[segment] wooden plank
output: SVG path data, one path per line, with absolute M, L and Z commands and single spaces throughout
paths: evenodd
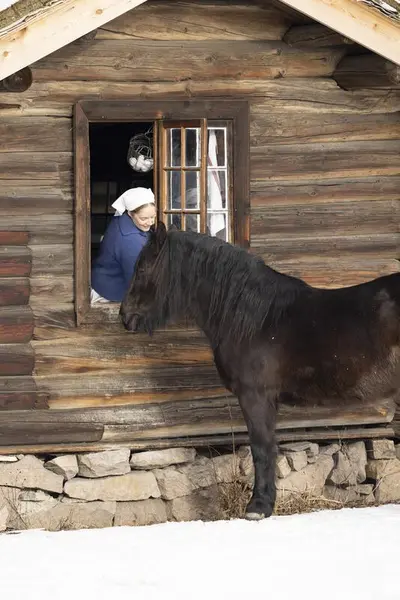
M 0 414 L 1 412 L 0 422 L 3 422 L 3 415 L 8 414 L 8 411 L 24 411 L 30 411 L 33 409 L 43 410 L 48 408 L 47 399 L 47 395 L 38 391 L 33 377 L 29 376 L 5 376 L 0 378 Z M 21 418 L 26 413 L 20 413 Z
M 208 41 L 204 42 L 190 41 L 144 41 L 130 38 L 121 40 L 94 40 L 89 44 L 79 47 L 79 53 L 75 46 L 67 46 L 43 59 L 32 67 L 34 80 L 39 81 L 61 81 L 78 79 L 112 81 L 175 81 L 191 79 L 200 79 L 235 78 L 239 79 L 258 78 L 295 77 L 326 77 L 331 75 L 343 54 L 342 49 L 314 49 L 300 52 L 280 42 L 262 41 L 237 41 L 233 46 L 231 41 Z
M 90 336 L 80 337 L 78 344 L 76 338 L 69 338 L 52 341 L 34 341 L 33 346 L 35 353 L 35 374 L 39 376 L 50 375 L 80 373 L 97 373 L 105 371 L 113 372 L 131 370 L 132 375 L 160 367 L 180 367 L 194 365 L 213 365 L 213 359 L 212 354 L 205 336 L 198 332 L 175 331 L 169 332 L 155 333 L 151 339 L 147 336 L 124 334 L 104 336 L 100 346 L 98 339 Z
M 25 152 L 72 152 L 72 125 L 71 120 L 67 118 L 43 117 L 27 118 L 22 116 L 18 118 L 14 117 L 7 118 L 3 118 L 0 124 L 0 138 L 2 141 L 0 148 L 0 153 Z
M 333 76 L 339 86 L 347 90 L 351 90 L 363 88 L 382 88 L 390 90 L 397 88 L 400 89 L 400 66 L 376 54 L 368 54 L 360 56 L 348 56 L 341 60 L 336 69 Z
M 14 94 L 0 95 L 0 112 L 8 118 L 22 115 L 72 117 L 72 106 L 84 96 L 86 99 L 131 100 L 137 99 L 178 98 L 189 99 L 205 97 L 231 97 L 252 99 L 252 112 L 256 114 L 279 115 L 292 112 L 315 113 L 330 115 L 334 113 L 351 114 L 357 113 L 368 114 L 394 113 L 400 111 L 400 92 L 395 90 L 389 94 L 384 90 L 361 90 L 350 94 L 338 87 L 333 80 L 326 78 L 289 78 L 281 77 L 277 79 L 254 78 L 242 79 L 217 77 L 209 81 L 205 80 L 167 81 L 156 82 L 114 81 L 111 87 L 108 81 L 52 81 L 34 82 L 31 88 L 23 94 Z
M 0 376 L 8 376 L 31 375 L 34 367 L 34 354 L 32 346 L 28 344 L 7 344 L 5 345 L 0 345 Z
M 2 181 L 0 188 L 0 211 L 5 213 L 12 214 L 45 214 L 54 213 L 58 214 L 65 213 L 71 213 L 73 208 L 73 192 L 72 181 L 70 185 L 63 185 L 54 181 L 38 180 L 34 179 L 29 181 L 21 180 L 6 179 Z
M 386 234 L 377 234 L 337 236 L 315 234 L 314 236 L 308 235 L 300 236 L 296 234 L 270 237 L 267 232 L 264 236 L 253 236 L 253 245 L 250 251 L 254 254 L 262 257 L 267 264 L 273 261 L 287 261 L 291 259 L 296 259 L 316 257 L 324 257 L 345 259 L 356 257 L 356 261 L 361 259 L 365 262 L 374 259 L 392 258 L 398 255 L 398 250 L 400 246 L 400 233 Z
M 11 277 L 9 278 L 29 276 L 31 271 L 32 263 L 31 251 L 28 247 L 10 246 L 12 247 L 2 246 L 0 248 L 0 277 Z
M 45 10 L 18 21 L 10 35 L 5 35 L 0 41 L 0 56 L 2 57 L 0 77 L 3 78 L 29 65 L 43 57 L 66 45 L 142 3 L 143 0 L 115 0 L 111 3 L 100 0 L 67 0 L 61 5 L 48 5 Z
M 378 114 L 336 114 L 312 113 L 306 114 L 300 111 L 285 111 L 284 114 L 266 113 L 253 115 L 251 125 L 251 147 L 275 144 L 293 144 L 323 142 L 351 142 L 358 141 L 400 139 L 400 113 Z
M 386 176 L 382 177 L 351 178 L 318 180 L 312 179 L 295 181 L 289 180 L 270 181 L 266 180 L 252 180 L 251 185 L 252 189 L 251 202 L 252 208 L 278 204 L 287 205 L 314 203 L 328 203 L 333 202 L 383 200 L 400 200 L 400 176 Z
M 29 342 L 32 337 L 33 331 L 33 314 L 31 309 L 27 306 L 0 307 L 0 344 L 15 343 L 24 343 Z
M 295 234 L 299 236 L 309 234 L 313 236 L 324 234 L 334 235 L 380 233 L 395 233 L 399 232 L 400 206 L 400 201 L 383 201 L 348 202 L 316 203 L 289 205 L 270 205 L 254 208 L 251 214 L 251 228 L 252 236 L 265 235 L 271 236 L 279 234 Z
M 296 259 L 283 261 L 275 260 L 270 261 L 268 265 L 279 271 L 302 279 L 312 286 L 324 288 L 333 288 L 350 286 L 370 281 L 381 276 L 399 272 L 400 270 L 400 261 L 393 259 L 359 259 L 355 257 L 346 259 L 336 258 L 324 258 L 323 259 L 313 258 L 308 260 L 304 259 L 300 260 Z
M 25 214 L 16 214 L 2 213 L 2 218 L 0 221 L 0 235 L 2 230 L 7 232 L 20 231 L 22 226 L 28 230 L 29 240 L 31 245 L 42 244 L 72 243 L 73 237 L 73 214 L 59 214 L 55 213 L 41 214 L 30 214 L 28 220 Z
M 0 230 L 0 246 L 25 246 L 29 241 L 29 235 L 27 231 L 14 231 Z
M 29 278 L 9 277 L 7 278 L 0 278 L 0 306 L 24 305 L 28 304 L 30 292 Z M 1 270 L 1 258 L 0 260 L 0 272 Z
M 39 304 L 56 305 L 73 303 L 74 299 L 73 288 L 73 279 L 71 274 L 68 276 L 60 276 L 56 275 L 44 276 L 35 276 L 30 278 L 30 292 L 33 305 Z
M 72 152 L 37 152 L 33 153 L 27 152 L 0 152 L 0 180 L 12 179 L 29 180 L 33 179 L 46 181 L 49 180 L 59 185 L 64 185 L 72 182 Z
M 280 8 L 267 4 L 255 4 L 214 0 L 204 2 L 200 0 L 192 0 L 188 2 L 173 2 L 154 1 L 142 5 L 98 29 L 96 39 L 123 39 L 180 40 L 280 40 L 292 21 Z
M 0 422 L 0 436 L 1 444 L 59 444 L 75 442 L 96 442 L 101 440 L 103 433 L 103 428 L 101 424 L 84 424 L 80 423 L 66 424 L 55 424 L 50 428 L 44 427 L 40 424 L 31 424 L 27 427 L 24 423 L 5 424 Z
M 26 454 L 34 454 L 45 453 L 50 454 L 101 451 L 108 449 L 117 449 L 123 447 L 128 447 L 133 450 L 147 450 L 177 447 L 200 447 L 227 446 L 231 447 L 235 445 L 248 443 L 248 435 L 244 433 L 235 434 L 231 434 L 176 438 L 170 438 L 143 440 L 135 440 L 122 442 L 72 443 L 16 445 L 2 445 L 0 439 L 0 455 L 25 453 Z M 373 438 L 394 438 L 394 429 L 389 426 L 372 427 L 340 428 L 320 428 L 312 430 L 297 430 L 277 431 L 277 442 L 290 441 L 309 441 L 326 442 L 356 439 L 362 440 Z
M 344 45 L 350 45 L 354 44 L 353 40 L 342 35 L 333 30 L 318 23 L 312 23 L 314 24 L 301 25 L 297 25 L 290 28 L 285 34 L 283 38 L 284 42 L 291 46 L 299 48 L 322 47 L 328 47 Z
M 35 329 L 35 339 L 36 337 L 38 328 L 44 331 L 52 330 L 56 330 L 56 337 L 63 337 L 65 331 L 76 328 L 76 321 L 74 304 L 65 302 L 61 303 L 55 303 L 54 298 L 51 303 L 47 302 L 45 297 L 32 296 L 30 299 L 30 306 L 33 312 Z
M 299 144 L 266 145 L 253 148 L 251 154 L 251 176 L 253 180 L 308 179 L 312 176 L 319 180 L 329 178 L 368 177 L 372 176 L 399 175 L 398 158 L 400 151 L 400 140 L 386 140 L 384 141 L 366 141 L 361 144 L 356 142 L 338 142 L 323 144 L 317 143 L 297 145 Z

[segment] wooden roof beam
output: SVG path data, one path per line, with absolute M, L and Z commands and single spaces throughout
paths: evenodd
M 360 56 L 349 56 L 342 59 L 334 72 L 333 77 L 341 88 L 348 90 L 375 88 L 400 89 L 400 67 L 392 62 L 385 59 L 380 56 L 368 54 Z
M 282 0 L 283 3 L 308 16 L 344 36 L 399 65 L 400 61 L 400 23 L 354 0 Z
M 145 0 L 95 0 L 67 0 L 55 5 L 39 14 L 28 17 L 19 27 L 0 38 L 0 81 L 68 44 L 83 36 L 143 3 Z

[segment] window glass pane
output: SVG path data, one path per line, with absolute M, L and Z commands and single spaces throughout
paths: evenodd
M 226 170 L 222 170 L 208 169 L 207 176 L 207 207 L 212 210 L 227 209 L 227 187 L 226 182 L 227 178 L 227 174 Z
M 198 215 L 186 214 L 185 219 L 186 224 L 185 229 L 187 231 L 200 232 L 200 215 Z
M 196 167 L 200 166 L 200 128 L 188 128 L 185 130 L 186 138 L 186 166 L 192 167 Z
M 228 241 L 229 236 L 227 218 L 227 213 L 209 213 L 207 216 L 207 235 L 215 236 L 226 241 Z
M 168 214 L 167 219 L 167 228 L 171 227 L 172 225 L 179 229 L 179 231 L 182 227 L 182 221 L 181 214 Z
M 209 166 L 214 167 L 226 167 L 226 128 L 212 128 L 212 127 L 208 129 L 208 162 Z
M 199 209 L 200 203 L 200 173 L 196 171 L 188 171 L 185 173 L 186 183 L 186 187 L 185 208 L 190 209 Z
M 167 143 L 167 166 L 174 167 L 181 166 L 181 132 L 180 128 L 166 129 Z
M 181 209 L 181 175 L 180 171 L 171 171 L 167 173 L 167 206 L 169 210 L 174 209 Z

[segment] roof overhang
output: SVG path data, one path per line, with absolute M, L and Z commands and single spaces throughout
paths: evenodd
M 26 16 L 6 33 L 0 37 L 0 80 L 1 80 L 63 47 L 143 3 L 145 0 L 57 0 L 41 12 Z
M 361 45 L 399 65 L 400 65 L 400 21 L 386 16 L 380 12 L 358 0 L 280 0 L 280 1 Z

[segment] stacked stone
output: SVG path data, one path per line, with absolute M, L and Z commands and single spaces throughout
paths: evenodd
M 197 519 L 209 520 L 221 517 L 219 498 L 222 486 L 234 483 L 249 487 L 253 485 L 254 471 L 250 448 L 244 445 L 236 452 L 209 458 L 198 453 L 192 448 L 180 448 L 132 453 L 125 448 L 100 452 L 57 456 L 48 460 L 30 455 L 0 456 L 0 532 L 9 529 L 41 528 L 50 530 L 162 523 L 168 520 L 182 521 Z M 280 445 L 277 460 L 277 479 L 278 501 L 294 495 L 307 495 L 326 498 L 341 505 L 352 504 L 364 505 L 400 500 L 400 444 L 396 447 L 392 440 L 376 440 L 368 442 L 322 445 L 310 442 L 285 443 Z

